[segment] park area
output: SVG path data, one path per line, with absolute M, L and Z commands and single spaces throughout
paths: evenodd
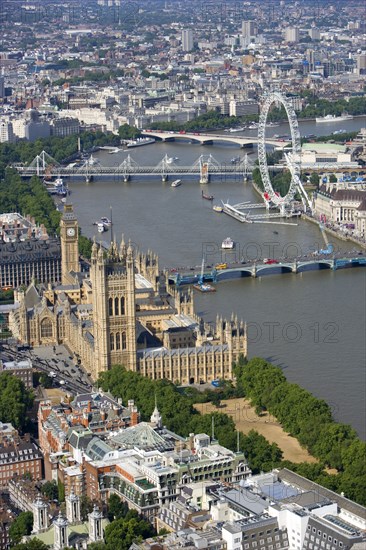
M 217 407 L 211 403 L 200 403 L 193 405 L 201 414 L 205 414 L 215 412 L 222 412 L 232 417 L 235 423 L 236 429 L 247 435 L 253 429 L 262 435 L 271 443 L 277 443 L 283 453 L 283 459 L 296 463 L 306 462 L 311 463 L 315 463 L 318 461 L 308 453 L 306 449 L 303 449 L 295 438 L 285 432 L 275 417 L 266 412 L 258 416 L 248 400 L 244 398 L 236 398 L 238 399 L 222 400 L 219 407 Z

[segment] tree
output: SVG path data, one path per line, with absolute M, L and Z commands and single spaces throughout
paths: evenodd
M 39 383 L 45 388 L 52 388 L 53 384 L 53 380 L 52 379 L 48 374 L 44 373 L 42 373 L 39 377 Z
M 91 258 L 92 245 L 92 241 L 88 238 L 80 234 L 78 240 L 79 254 L 82 256 L 87 259 Z
M 88 519 L 88 514 L 92 512 L 93 508 L 93 503 L 90 499 L 90 498 L 86 496 L 82 496 L 80 500 L 80 505 L 81 517 L 84 522 Z
M 57 487 L 58 495 L 57 497 L 59 502 L 61 503 L 65 501 L 65 485 L 59 479 L 58 482 Z
M 15 428 L 23 429 L 27 421 L 26 413 L 28 408 L 30 408 L 33 402 L 33 396 L 31 392 L 26 389 L 23 382 L 18 378 L 7 372 L 2 372 L 0 375 L 0 421 L 12 423 Z
M 32 539 L 26 542 L 12 547 L 12 550 L 48 550 L 49 547 L 40 540 L 37 538 L 32 538 Z
M 138 129 L 138 128 L 131 126 L 127 124 L 122 124 L 124 125 L 120 126 L 118 132 L 121 139 L 135 139 L 141 135 L 141 133 Z
M 313 172 L 310 177 L 310 184 L 318 186 L 319 184 L 319 175 L 315 172 Z
M 14 545 L 20 542 L 23 536 L 30 535 L 32 530 L 33 524 L 33 513 L 28 511 L 29 512 L 21 512 L 17 518 L 13 522 L 10 527 L 9 531 L 9 535 L 11 540 Z
M 52 480 L 53 481 L 47 481 L 41 488 L 41 493 L 46 496 L 49 500 L 54 500 L 58 499 L 58 487 L 56 481 Z
M 112 493 L 109 499 L 108 504 L 108 518 L 110 521 L 121 518 L 125 517 L 128 511 L 128 505 L 119 498 L 116 494 Z
M 117 519 L 107 526 L 105 532 L 105 540 L 108 547 L 113 548 L 113 550 L 128 550 L 133 542 L 151 537 L 156 535 L 156 531 L 150 523 L 144 519 L 134 510 L 129 510 L 129 511 L 124 518 Z

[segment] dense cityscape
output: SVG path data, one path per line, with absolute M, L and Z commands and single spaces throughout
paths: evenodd
M 209 549 L 214 550 L 363 550 L 366 543 L 365 343 L 366 191 L 366 8 L 364 0 L 210 0 L 205 2 L 165 0 L 83 0 L 75 2 L 3 0 L 0 11 L 0 550 L 90 549 L 123 550 Z M 262 359 L 251 351 L 265 328 L 271 343 L 280 330 L 284 349 L 298 350 L 298 370 L 304 367 L 300 304 L 319 301 L 316 292 L 302 297 L 298 286 L 315 272 L 339 292 L 332 307 L 347 320 L 349 306 L 357 298 L 352 320 L 363 335 L 354 350 L 333 318 L 308 318 L 317 365 L 328 373 L 334 393 L 343 389 L 331 367 L 339 346 L 327 355 L 331 343 L 345 348 L 351 382 L 360 394 L 347 395 L 352 423 L 343 422 L 344 414 L 324 398 L 324 387 L 316 391 L 287 369 L 289 359 L 266 348 Z M 270 280 L 273 297 L 284 292 L 279 279 L 291 281 L 299 300 L 290 315 L 270 322 L 271 302 L 265 302 L 262 323 L 255 323 L 247 305 L 248 294 L 263 292 L 263 279 Z M 231 284 L 241 289 L 228 316 Z

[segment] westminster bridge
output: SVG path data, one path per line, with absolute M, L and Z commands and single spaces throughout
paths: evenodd
M 315 254 L 292 259 L 276 260 L 256 260 L 244 262 L 223 262 L 227 267 L 223 269 L 207 266 L 204 270 L 202 274 L 199 268 L 174 268 L 166 272 L 166 278 L 169 283 L 177 286 L 193 284 L 200 282 L 218 282 L 231 279 L 245 277 L 251 277 L 255 278 L 267 275 L 276 275 L 288 273 L 292 273 L 296 274 L 316 270 L 335 270 L 347 268 L 362 267 L 366 267 L 366 253 L 361 252 L 357 253 L 353 252 L 347 253 L 342 252 L 335 254 Z

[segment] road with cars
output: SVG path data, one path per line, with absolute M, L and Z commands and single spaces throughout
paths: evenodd
M 18 360 L 31 359 L 33 370 L 47 374 L 52 379 L 54 387 L 59 387 L 74 394 L 87 392 L 92 390 L 93 385 L 90 376 L 82 368 L 78 363 L 78 358 L 74 356 L 63 346 L 42 346 L 31 349 L 18 349 L 17 345 L 2 344 L 1 358 L 3 362 Z

